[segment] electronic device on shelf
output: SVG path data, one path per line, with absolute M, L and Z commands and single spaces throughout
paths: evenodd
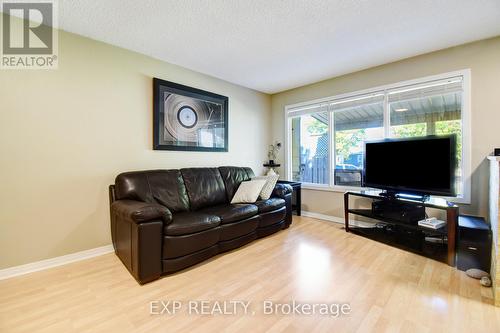
M 430 136 L 401 139 L 388 139 L 373 141 L 367 141 L 365 145 L 363 182 L 364 186 L 386 190 L 385 197 L 394 198 L 403 193 L 420 196 L 424 199 L 428 195 L 456 196 L 455 182 L 456 158 L 456 135 L 447 136 Z
M 421 219 L 425 218 L 425 207 L 421 205 L 414 203 L 406 202 L 399 200 L 377 200 L 372 202 L 372 211 L 373 215 L 383 218 L 390 219 L 410 224 L 414 224 Z
M 425 242 L 435 244 L 447 244 L 447 237 L 445 236 L 427 236 L 424 238 Z
M 446 224 L 446 222 L 438 219 L 434 217 L 429 217 L 431 218 L 428 218 L 418 221 L 418 225 L 423 227 L 436 230 L 437 229 L 439 229 L 445 226 Z

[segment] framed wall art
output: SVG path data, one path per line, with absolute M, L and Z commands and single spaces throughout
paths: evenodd
M 228 152 L 228 97 L 167 81 L 153 78 L 153 150 L 160 150 L 197 151 Z

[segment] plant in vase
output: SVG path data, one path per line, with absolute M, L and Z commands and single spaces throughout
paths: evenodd
M 274 162 L 277 158 L 279 154 L 279 152 L 281 148 L 281 144 L 282 143 L 278 142 L 277 143 L 269 145 L 268 154 L 269 164 L 273 165 L 274 164 L 278 164 Z
M 281 144 L 282 143 L 278 142 L 277 143 L 270 145 L 269 144 L 268 155 L 269 163 L 270 167 L 268 172 L 267 175 L 275 175 L 276 173 L 273 167 L 273 165 L 277 165 L 276 160 L 279 154 L 279 152 L 281 148 Z

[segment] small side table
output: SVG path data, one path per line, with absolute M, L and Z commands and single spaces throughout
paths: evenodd
M 277 168 L 281 166 L 280 164 L 270 163 L 266 163 L 262 165 L 267 168 L 268 168 L 268 176 L 270 171 L 271 172 L 272 170 L 272 174 L 276 174 L 276 171 L 273 169 Z
M 293 190 L 292 197 L 292 211 L 295 210 L 297 216 L 301 216 L 301 184 L 300 182 L 288 181 L 280 180 L 276 183 L 287 184 L 291 186 Z

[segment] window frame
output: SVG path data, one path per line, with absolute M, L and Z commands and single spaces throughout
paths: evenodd
M 442 197 L 447 200 L 457 203 L 470 204 L 471 200 L 471 69 L 464 69 L 461 70 L 394 83 L 362 90 L 327 97 L 294 104 L 286 105 L 284 109 L 285 131 L 285 141 L 284 145 L 285 155 L 285 161 L 284 165 L 285 173 L 285 179 L 290 181 L 292 174 L 292 158 L 291 154 L 292 130 L 292 119 L 303 114 L 310 114 L 315 112 L 301 111 L 297 112 L 297 108 L 307 110 L 308 106 L 318 105 L 348 99 L 365 98 L 370 95 L 374 96 L 381 93 L 384 95 L 383 106 L 383 114 L 384 138 L 390 138 L 390 119 L 389 92 L 396 89 L 401 89 L 407 87 L 427 84 L 433 81 L 439 81 L 461 77 L 463 90 L 462 93 L 462 107 L 461 111 L 462 133 L 462 174 L 463 172 L 462 186 L 463 192 L 461 197 Z M 329 184 L 319 184 L 302 182 L 302 188 L 306 189 L 337 192 L 344 192 L 350 190 L 359 190 L 367 188 L 349 186 L 335 185 L 335 178 L 332 173 L 335 157 L 334 144 L 334 111 L 326 110 L 329 114 L 328 137 L 329 162 L 328 164 Z

